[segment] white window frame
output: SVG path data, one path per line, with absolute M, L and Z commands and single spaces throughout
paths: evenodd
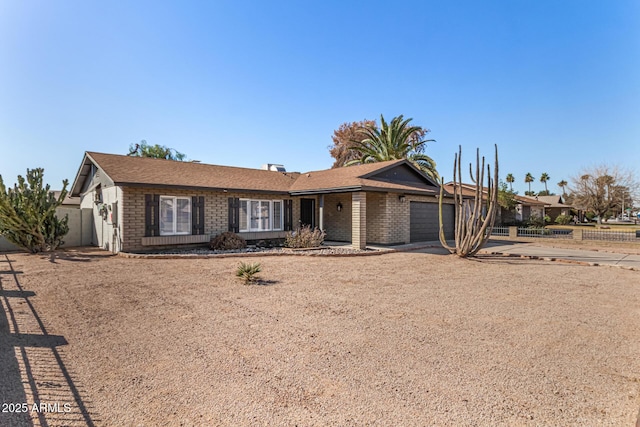
M 185 235 L 192 235 L 192 202 L 191 197 L 183 196 L 160 196 L 159 206 L 162 206 L 162 201 L 169 199 L 173 200 L 172 231 L 170 232 L 163 232 L 162 222 L 163 222 L 161 215 L 159 219 L 160 236 Z M 187 205 L 189 209 L 189 222 L 188 231 L 184 232 L 177 232 L 177 220 L 178 216 L 177 214 L 178 200 L 187 200 Z
M 283 227 L 284 205 L 283 200 L 274 200 L 252 199 L 244 199 L 240 199 L 240 203 L 246 203 L 247 208 L 246 229 L 239 228 L 239 232 L 253 232 L 276 231 L 282 231 Z M 251 207 L 251 202 L 256 202 L 260 204 L 260 206 L 264 203 L 268 203 L 268 210 L 269 228 L 262 228 L 262 220 L 258 218 L 258 228 L 251 227 L 252 218 L 251 216 L 252 212 Z M 280 204 L 280 214 L 278 218 L 275 217 L 274 204 Z

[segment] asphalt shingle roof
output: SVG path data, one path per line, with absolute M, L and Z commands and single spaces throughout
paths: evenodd
M 259 169 L 254 169 L 157 159 L 89 152 L 86 154 L 96 162 L 117 185 L 131 184 L 142 185 L 211 188 L 215 189 L 287 192 L 289 188 L 296 179 L 297 174 L 277 172 Z
M 348 191 L 374 189 L 390 191 L 411 192 L 434 194 L 438 192 L 437 187 L 428 184 L 427 178 L 422 182 L 407 182 L 373 177 L 377 173 L 407 163 L 406 160 L 397 160 L 301 173 L 279 172 L 265 170 L 147 158 L 91 152 L 86 152 L 87 158 L 99 166 L 116 185 L 155 186 L 201 188 L 226 190 L 289 193 L 304 193 L 330 191 Z M 74 183 L 74 192 L 77 192 L 77 183 Z M 80 172 L 77 179 L 82 179 Z

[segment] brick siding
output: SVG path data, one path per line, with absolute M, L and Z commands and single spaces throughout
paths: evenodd
M 123 241 L 122 251 L 136 251 L 152 249 L 147 245 L 142 244 L 145 233 L 145 194 L 154 194 L 168 196 L 181 196 L 185 197 L 200 196 L 205 196 L 205 213 L 204 217 L 205 235 L 214 236 L 228 230 L 228 198 L 232 197 L 265 200 L 280 200 L 293 199 L 293 210 L 294 228 L 300 215 L 300 200 L 283 195 L 275 195 L 248 193 L 238 193 L 207 191 L 196 191 L 147 188 L 127 187 L 123 189 L 122 206 Z M 264 232 L 265 237 L 271 237 L 274 232 Z M 261 234 L 252 232 L 251 236 L 255 237 Z

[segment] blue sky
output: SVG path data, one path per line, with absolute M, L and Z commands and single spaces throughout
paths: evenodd
M 551 175 L 550 190 L 558 192 L 555 183 L 578 173 L 582 167 L 605 162 L 640 171 L 640 1 L 418 1 L 414 2 L 336 1 L 308 2 L 296 1 L 160 1 L 116 2 L 0 0 L 0 173 L 9 185 L 28 168 L 45 167 L 45 179 L 57 189 L 65 177 L 72 182 L 85 150 L 126 154 L 129 145 L 142 140 L 171 147 L 205 163 L 257 167 L 264 163 L 282 163 L 291 171 L 326 169 L 333 163 L 328 151 L 333 131 L 343 122 L 403 115 L 431 131 L 427 153 L 436 160 L 441 175 L 450 180 L 454 153 L 461 144 L 466 161 L 471 159 L 477 146 L 492 159 L 492 145 L 498 143 L 502 178 L 511 171 L 516 177 L 515 189 L 524 194 L 524 175 L 530 171 L 537 179 L 543 171 Z M 537 181 L 531 188 L 539 191 L 544 187 Z

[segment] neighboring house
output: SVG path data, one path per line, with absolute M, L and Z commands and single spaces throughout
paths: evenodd
M 80 197 L 71 197 L 68 193 L 67 195 L 62 202 L 61 206 L 71 208 L 80 208 Z M 54 190 L 53 192 L 56 199 L 58 199 L 62 191 L 58 190 Z
M 565 204 L 561 195 L 553 195 L 551 196 L 537 196 L 538 200 L 546 203 L 547 205 L 545 208 L 545 212 L 551 219 L 553 223 L 558 216 L 563 215 L 570 216 L 571 212 L 572 206 Z
M 533 197 L 514 195 L 515 200 L 518 202 L 514 211 L 510 211 L 500 206 L 496 218 L 496 225 L 501 224 L 510 224 L 516 222 L 527 222 L 533 215 L 542 218 L 549 213 L 545 210 L 552 204 L 541 197 Z M 476 188 L 475 184 L 461 183 L 460 186 L 462 197 L 473 198 L 475 195 Z M 486 210 L 486 202 L 488 195 L 488 187 L 482 187 L 483 210 Z M 445 190 L 450 193 L 453 193 L 453 182 L 449 182 L 444 185 Z M 473 208 L 473 203 L 469 201 L 471 208 Z M 551 216 L 552 220 L 556 218 Z
M 399 160 L 303 173 L 290 173 L 279 170 L 263 170 L 87 152 L 78 171 L 70 192 L 71 197 L 81 197 L 81 209 L 92 209 L 94 221 L 94 244 L 110 251 L 143 251 L 179 245 L 205 243 L 213 236 L 226 231 L 234 231 L 249 241 L 283 238 L 287 232 L 305 224 L 325 230 L 327 240 L 351 242 L 355 248 L 364 248 L 367 243 L 389 245 L 438 239 L 438 185 L 405 160 Z M 449 197 L 445 201 L 443 208 L 445 235 L 449 238 L 453 237 L 454 219 L 454 201 Z
M 538 196 L 522 196 L 516 195 L 515 197 L 518 202 L 516 206 L 515 220 L 519 222 L 526 222 L 533 216 L 543 218 L 546 214 L 546 208 L 549 204 L 539 199 Z

